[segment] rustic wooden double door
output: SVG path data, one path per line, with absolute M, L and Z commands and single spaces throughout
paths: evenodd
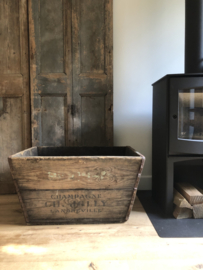
M 31 146 L 112 146 L 113 142 L 113 76 L 112 57 L 113 51 L 112 0 L 0 0 L 0 7 L 0 193 L 10 193 L 15 192 L 7 160 L 8 156 Z

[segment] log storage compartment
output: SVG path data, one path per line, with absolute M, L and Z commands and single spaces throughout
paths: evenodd
M 118 223 L 125 222 L 128 218 L 134 203 L 139 182 L 142 171 L 144 165 L 145 157 L 130 147 L 34 147 L 8 157 L 12 175 L 25 217 L 27 225 L 46 224 L 108 223 Z

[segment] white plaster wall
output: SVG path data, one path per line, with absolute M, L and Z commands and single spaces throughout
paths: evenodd
M 114 145 L 119 146 L 124 146 L 129 145 L 146 156 L 146 162 L 140 184 L 139 189 L 151 189 L 151 176 L 152 122 L 152 88 L 151 84 L 167 74 L 184 73 L 184 34 L 185 12 L 185 0 L 114 0 Z

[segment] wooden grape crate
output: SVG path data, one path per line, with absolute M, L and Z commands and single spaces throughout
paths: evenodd
M 128 219 L 133 206 L 142 170 L 144 165 L 145 157 L 130 147 L 34 147 L 13 155 L 8 158 L 12 175 L 27 224 L 59 224 L 98 223 L 117 223 L 124 222 Z

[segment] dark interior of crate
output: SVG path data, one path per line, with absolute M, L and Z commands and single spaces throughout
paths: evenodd
M 33 156 L 43 156 L 41 157 L 50 156 L 101 156 L 137 156 L 139 155 L 135 153 L 131 147 L 36 147 L 29 149 L 15 155 L 15 157 L 23 157 L 28 156 L 26 157 Z

